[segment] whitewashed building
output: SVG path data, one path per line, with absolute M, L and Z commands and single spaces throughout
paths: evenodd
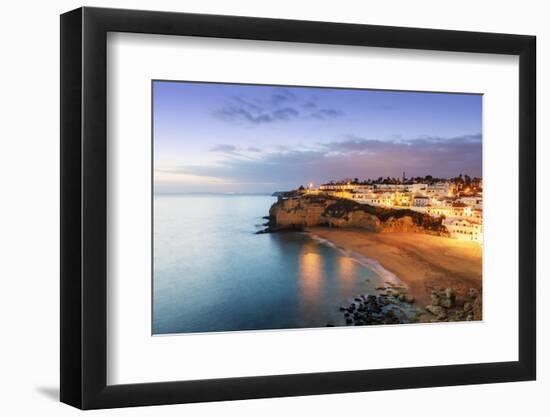
M 372 184 L 351 184 L 351 190 L 357 193 L 368 193 L 372 192 L 375 188 L 376 187 Z
M 440 197 L 452 197 L 454 188 L 451 182 L 439 182 L 437 183 L 431 184 L 426 187 L 425 194 L 429 196 Z
M 471 207 L 459 202 L 451 205 L 439 206 L 429 206 L 427 209 L 427 213 L 435 217 L 439 216 L 450 217 L 473 217 L 473 212 Z
M 483 243 L 483 229 L 482 224 L 476 221 L 470 219 L 460 218 L 445 218 L 442 223 L 447 229 L 451 237 L 459 240 L 466 241 L 470 241 L 475 242 L 481 244 Z
M 470 206 L 479 209 L 483 208 L 482 207 L 482 201 L 483 201 L 481 196 L 464 196 L 459 198 L 459 201 Z
M 412 183 L 414 184 L 409 184 L 408 187 L 409 191 L 414 194 L 420 194 L 425 195 L 425 191 L 427 190 L 428 185 L 424 183 Z
M 363 204 L 368 204 L 374 206 L 393 206 L 393 193 L 389 192 L 371 192 L 369 193 L 355 193 L 352 195 L 352 199 L 357 202 Z
M 408 190 L 408 185 L 404 184 L 375 184 L 375 188 L 376 190 L 389 191 L 399 191 L 403 192 Z
M 318 187 L 322 191 L 347 191 L 351 190 L 351 184 L 347 183 L 326 183 L 328 184 L 323 184 Z
M 416 195 L 413 196 L 412 201 L 412 206 L 417 207 L 424 207 L 428 206 L 430 202 L 430 198 L 426 196 L 416 194 Z

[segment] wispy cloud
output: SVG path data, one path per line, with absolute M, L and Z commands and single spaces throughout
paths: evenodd
M 232 155 L 212 165 L 185 165 L 174 168 L 174 172 L 198 176 L 224 178 L 237 182 L 258 183 L 274 183 L 284 187 L 295 187 L 310 180 L 321 182 L 352 177 L 362 178 L 384 176 L 399 176 L 404 171 L 413 176 L 430 174 L 435 176 L 448 177 L 463 173 L 471 175 L 481 175 L 482 142 L 480 134 L 450 138 L 426 137 L 404 140 L 393 140 L 385 141 L 350 135 L 344 136 L 342 140 L 317 144 L 315 148 L 304 149 L 286 149 L 265 151 L 252 157 L 238 155 L 239 149 L 226 145 L 217 145 L 216 150 Z
M 366 138 L 355 135 L 350 134 L 344 135 L 343 140 L 324 143 L 321 145 L 331 150 L 344 153 L 353 152 L 383 153 L 392 152 L 396 150 L 411 150 L 415 152 L 421 151 L 436 152 L 443 152 L 455 151 L 459 152 L 458 156 L 461 156 L 462 152 L 470 148 L 481 149 L 482 138 L 481 134 L 465 135 L 452 138 L 445 138 L 429 136 L 423 136 L 418 138 L 401 140 L 398 136 L 392 140 L 387 141 Z
M 235 158 L 244 158 L 249 159 L 262 153 L 262 149 L 255 147 L 251 146 L 245 147 L 240 147 L 230 144 L 223 144 L 218 144 L 209 149 L 209 151 L 215 153 L 219 154 L 223 156 L 227 156 Z
M 271 94 L 267 94 L 261 98 L 256 97 L 238 96 L 232 96 L 224 106 L 214 111 L 214 115 L 223 120 L 233 122 L 238 122 L 256 125 L 266 124 L 278 122 L 286 122 L 301 119 L 308 119 L 325 120 L 343 116 L 343 111 L 333 108 L 321 106 L 318 97 L 313 96 L 305 98 L 300 95 L 294 94 L 291 90 L 284 88 L 273 88 Z
M 340 111 L 334 109 L 326 108 L 321 108 L 311 113 L 310 116 L 311 117 L 315 119 L 324 120 L 332 118 L 341 116 L 343 113 Z
M 231 153 L 235 153 L 238 149 L 236 146 L 229 144 L 219 144 L 210 149 L 210 152 Z

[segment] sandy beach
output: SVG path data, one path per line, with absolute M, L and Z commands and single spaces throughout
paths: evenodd
M 337 229 L 317 227 L 308 229 L 309 232 L 330 241 L 339 247 L 362 255 L 378 261 L 383 267 L 397 275 L 409 288 L 409 292 L 422 307 L 430 303 L 430 290 L 435 287 L 453 287 L 459 295 L 466 293 L 471 287 L 481 291 L 482 283 L 482 247 L 476 243 L 464 242 L 448 238 L 417 233 L 375 233 L 351 229 Z

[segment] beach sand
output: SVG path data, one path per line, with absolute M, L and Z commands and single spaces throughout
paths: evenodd
M 482 285 L 482 246 L 476 243 L 459 241 L 454 239 L 417 233 L 375 233 L 352 229 L 336 229 L 317 227 L 308 229 L 309 232 L 330 241 L 340 248 L 357 253 L 377 261 L 386 269 L 396 274 L 409 289 L 409 294 L 413 295 L 420 306 L 430 305 L 430 292 L 433 287 L 451 287 L 456 290 L 458 295 L 465 295 L 470 287 L 481 291 Z

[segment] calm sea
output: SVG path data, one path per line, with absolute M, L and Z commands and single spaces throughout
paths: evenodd
M 154 267 L 153 290 L 153 334 L 318 327 L 346 325 L 339 307 L 358 294 L 370 291 L 392 277 L 376 271 L 376 264 L 340 250 L 307 234 L 294 232 L 270 234 L 255 234 L 265 222 L 263 218 L 276 198 L 267 196 L 217 195 L 156 195 L 154 199 Z

